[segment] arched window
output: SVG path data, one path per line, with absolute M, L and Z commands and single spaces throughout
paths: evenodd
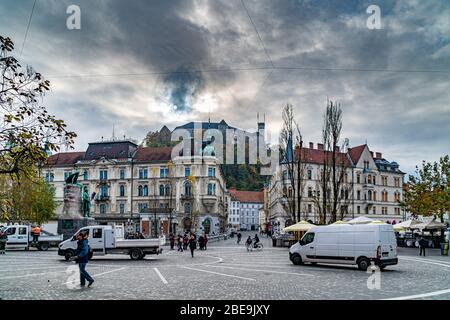
M 309 198 L 313 197 L 312 187 L 308 187 L 308 196 Z
M 165 194 L 164 184 L 163 186 L 162 183 L 159 187 L 159 192 L 160 196 L 164 196 Z
M 143 190 L 143 196 L 148 196 L 148 186 L 146 185 L 144 185 Z
M 287 194 L 287 188 L 285 187 L 283 187 L 283 196 L 285 196 L 286 198 Z
M 185 196 L 191 196 L 192 194 L 192 187 L 190 182 L 188 181 L 187 181 L 184 186 L 184 192 Z
M 191 210 L 191 206 L 189 202 L 186 202 L 184 205 L 184 214 L 186 215 L 190 215 Z
M 124 197 L 125 195 L 125 187 L 124 185 L 120 185 L 119 189 L 119 193 L 120 197 Z
M 372 199 L 372 192 L 370 189 L 368 192 L 368 200 L 371 201 Z
M 368 179 L 367 183 L 370 184 L 372 183 L 372 176 L 370 175 L 368 175 Z
M 141 185 L 139 185 L 138 188 L 138 196 L 143 196 L 143 189 Z
M 293 195 L 293 191 L 291 187 L 289 187 L 288 190 L 288 196 L 291 198 Z
M 106 204 L 100 204 L 100 213 L 102 214 L 106 214 L 106 210 L 107 208 Z
M 168 196 L 170 195 L 170 186 L 168 183 L 165 187 L 165 195 Z

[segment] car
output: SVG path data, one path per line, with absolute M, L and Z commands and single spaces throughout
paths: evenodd
M 389 224 L 372 224 L 367 224 L 318 226 L 312 228 L 296 243 L 290 247 L 289 256 L 292 263 L 298 265 L 306 262 L 315 263 L 357 265 L 359 269 L 366 271 L 372 263 L 378 266 L 381 270 L 390 265 L 395 265 L 398 263 L 397 252 L 397 245 L 393 227 Z

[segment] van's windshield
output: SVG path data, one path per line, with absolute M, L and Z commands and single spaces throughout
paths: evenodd
M 314 240 L 314 238 L 315 234 L 313 233 L 306 233 L 300 241 L 300 245 L 302 245 L 303 246 L 313 242 Z

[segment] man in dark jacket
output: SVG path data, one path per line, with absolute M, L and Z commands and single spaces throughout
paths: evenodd
M 194 256 L 194 250 L 196 249 L 197 243 L 196 245 L 196 240 L 195 235 L 192 234 L 189 240 L 189 246 L 191 253 L 192 259 Z
M 88 239 L 84 238 L 83 234 L 79 233 L 77 236 L 77 241 L 78 239 L 77 246 L 78 244 L 77 252 L 77 256 L 76 261 L 79 265 L 80 273 L 80 284 L 83 288 L 85 285 L 86 279 L 88 282 L 88 287 L 89 287 L 93 284 L 94 280 L 89 274 L 86 270 L 86 266 L 88 262 L 89 258 L 89 250 Z
M 428 243 L 427 242 L 422 236 L 419 240 L 419 246 L 420 250 L 419 255 L 422 256 L 422 252 L 424 257 L 425 257 L 425 248 Z

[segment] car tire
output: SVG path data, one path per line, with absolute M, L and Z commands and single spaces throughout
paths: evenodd
M 39 251 L 47 251 L 49 248 L 49 243 L 47 242 L 42 242 L 37 244 L 39 245 L 37 246 Z
M 359 259 L 358 260 L 357 264 L 359 269 L 366 272 L 370 265 L 370 260 L 364 257 Z
M 294 265 L 299 265 L 303 264 L 303 262 L 301 256 L 297 254 L 295 254 L 294 256 L 293 254 L 292 261 Z
M 71 250 L 67 250 L 64 255 L 65 260 L 68 261 L 74 256 L 74 252 Z
M 143 255 L 142 250 L 138 249 L 132 249 L 130 252 L 130 258 L 133 260 L 140 260 L 142 256 Z

